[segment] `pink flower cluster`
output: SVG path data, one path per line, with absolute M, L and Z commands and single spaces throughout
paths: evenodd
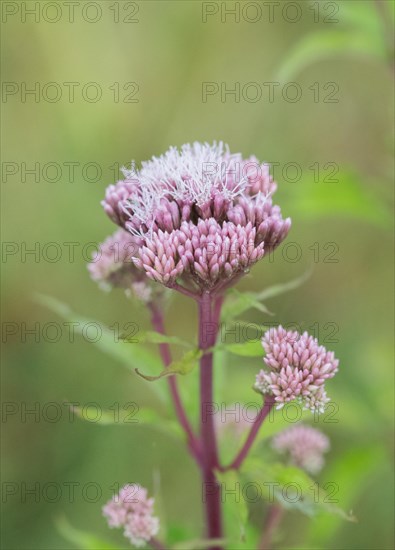
M 296 331 L 286 331 L 283 326 L 271 329 L 266 332 L 262 340 L 262 344 L 266 354 L 264 361 L 271 371 L 260 370 L 256 378 L 255 388 L 265 394 L 269 393 L 275 396 L 275 400 L 278 404 L 277 408 L 281 408 L 286 403 L 295 399 L 304 405 L 305 409 L 317 410 L 322 412 L 329 399 L 326 394 L 324 386 L 326 380 L 333 377 L 338 370 L 338 361 L 334 356 L 334 352 L 328 352 L 324 346 L 320 346 L 317 340 L 305 332 L 301 335 Z
M 266 254 L 280 244 L 288 233 L 291 223 L 289 218 L 283 220 L 279 206 L 273 205 L 271 196 L 276 191 L 276 185 L 269 173 L 268 165 L 259 163 L 255 156 L 244 160 L 240 154 L 230 154 L 228 147 L 221 143 L 207 144 L 194 143 L 182 146 L 181 151 L 173 147 L 163 155 L 143 163 L 140 171 L 124 169 L 125 179 L 108 187 L 103 205 L 105 211 L 113 221 L 139 237 L 140 246 L 135 259 L 136 265 L 152 279 L 167 286 L 172 286 L 178 278 L 188 286 L 200 290 L 212 290 L 224 281 L 229 281 L 246 271 Z
M 135 265 L 146 271 L 148 277 L 166 285 L 172 283 L 183 274 L 189 276 L 198 286 L 202 285 L 212 288 L 219 281 L 228 279 L 242 270 L 246 270 L 264 256 L 264 243 L 256 244 L 256 230 L 249 222 L 246 227 L 237 226 L 230 222 L 224 222 L 220 225 L 215 219 L 211 218 L 206 220 L 199 220 L 196 226 L 191 222 L 182 222 L 180 229 L 169 234 L 159 230 L 147 244 L 140 249 L 140 258 L 135 260 Z
M 136 297 L 144 302 L 148 302 L 151 298 L 152 294 L 152 289 L 147 283 L 145 276 L 134 265 L 133 258 L 137 252 L 139 247 L 138 239 L 123 229 L 120 229 L 101 243 L 97 252 L 92 255 L 92 261 L 87 265 L 92 279 L 98 283 L 105 290 L 109 290 L 116 287 L 123 288 L 128 292 L 132 292 Z
M 125 535 L 135 547 L 142 547 L 158 533 L 159 529 L 159 519 L 153 515 L 154 498 L 148 498 L 147 490 L 139 485 L 131 484 L 126 484 L 103 508 L 103 514 L 106 518 L 109 526 L 113 528 L 123 527 Z
M 301 425 L 297 425 L 281 432 L 273 438 L 272 444 L 273 449 L 280 453 L 289 455 L 291 463 L 313 474 L 318 473 L 322 468 L 324 464 L 323 454 L 329 450 L 330 444 L 328 437 L 321 432 L 309 426 Z

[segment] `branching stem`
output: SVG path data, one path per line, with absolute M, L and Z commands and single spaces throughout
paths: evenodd
M 189 449 L 191 453 L 199 465 L 202 465 L 200 444 L 193 431 L 184 408 L 178 388 L 177 378 L 174 375 L 167 378 L 169 387 L 177 417 L 186 435 Z M 162 313 L 154 304 L 151 304 L 151 321 L 153 326 L 156 331 L 162 334 L 166 334 Z M 159 344 L 160 353 L 165 367 L 169 367 L 172 361 L 170 348 L 167 343 Z

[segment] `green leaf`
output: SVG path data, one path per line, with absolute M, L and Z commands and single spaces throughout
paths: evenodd
M 195 349 L 188 352 L 183 356 L 181 360 L 173 362 L 170 366 L 165 369 L 158 375 L 154 376 L 146 375 L 140 372 L 138 368 L 135 369 L 136 373 L 143 378 L 148 381 L 155 381 L 161 378 L 177 374 L 185 375 L 190 373 L 196 365 L 196 363 L 202 355 L 202 351 L 198 349 Z
M 379 7 L 375 1 L 356 1 L 352 2 L 343 2 L 339 5 L 340 9 L 339 18 L 340 23 L 330 30 L 310 33 L 301 38 L 287 54 L 277 73 L 277 78 L 282 82 L 287 82 L 304 69 L 313 63 L 339 56 L 346 57 L 364 57 L 368 56 L 384 61 L 391 53 L 392 43 L 387 44 L 388 34 L 387 24 L 391 29 L 392 14 L 386 12 L 387 7 L 393 10 L 394 2 L 381 3 L 383 12 L 380 16 Z
M 36 299 L 40 304 L 69 322 L 74 324 L 74 330 L 76 334 L 84 335 L 84 329 L 89 323 L 93 323 L 101 329 L 100 336 L 97 341 L 90 344 L 98 348 L 111 357 L 116 359 L 131 372 L 137 368 L 143 368 L 152 373 L 160 372 L 163 367 L 160 358 L 154 353 L 142 346 L 130 346 L 125 342 L 117 338 L 115 333 L 103 324 L 99 322 L 79 315 L 72 311 L 70 307 L 55 298 L 39 294 L 41 295 L 36 295 Z M 162 402 L 167 403 L 169 400 L 166 388 L 160 385 L 151 387 Z
M 177 522 L 169 522 L 166 529 L 166 540 L 170 549 L 173 549 L 175 544 L 175 546 L 183 544 L 178 541 L 186 541 L 184 545 L 188 545 L 190 540 L 192 540 L 195 536 L 193 528 L 189 525 L 186 525 L 186 522 L 181 523 Z M 159 512 L 158 514 L 161 519 L 161 532 L 163 523 L 162 519 L 163 517 L 163 512 L 161 513 Z M 157 500 L 155 500 L 155 509 L 157 509 Z
M 356 520 L 352 513 L 348 513 L 336 505 L 331 500 L 331 496 L 329 491 L 327 492 L 325 486 L 321 487 L 303 470 L 294 466 L 288 466 L 275 462 L 262 464 L 262 460 L 253 455 L 243 462 L 242 474 L 247 476 L 252 481 L 258 483 L 269 502 L 273 503 L 273 497 L 285 508 L 298 510 L 308 516 L 314 516 L 323 513 L 336 515 L 348 521 L 355 522 Z
M 239 474 L 236 470 L 229 470 L 225 472 L 216 472 L 217 481 L 221 484 L 222 499 L 225 511 L 229 521 L 228 530 L 230 537 L 236 541 L 245 541 L 246 537 L 246 526 L 248 519 L 249 513 L 246 499 L 240 494 L 242 486 L 242 483 Z
M 340 15 L 342 23 L 346 23 L 347 28 L 353 27 L 354 29 L 358 29 L 367 33 L 368 37 L 372 39 L 374 36 L 377 40 L 383 38 L 382 33 L 382 24 L 380 14 L 374 1 L 367 2 L 363 0 L 358 1 L 360 2 L 343 2 L 341 6 L 341 11 Z
M 121 408 L 112 410 L 104 410 L 100 409 L 100 416 L 97 415 L 97 407 L 92 407 L 93 411 L 91 416 L 89 412 L 89 407 L 82 408 L 77 406 L 70 405 L 70 409 L 74 412 L 76 416 L 85 421 L 103 426 L 115 425 L 124 426 L 133 426 L 145 428 L 153 428 L 168 434 L 173 437 L 182 438 L 183 433 L 178 423 L 170 418 L 163 417 L 163 413 L 160 413 L 154 410 L 143 407 L 137 407 L 136 403 L 130 402 Z
M 246 357 L 263 357 L 264 353 L 260 340 L 256 341 L 248 341 L 243 343 L 239 343 L 219 344 L 219 349 L 223 349 L 235 355 Z
M 214 546 L 224 546 L 226 543 L 226 539 L 222 539 L 216 538 L 218 539 L 198 539 L 187 541 L 180 542 L 175 544 L 171 546 L 171 550 L 204 550 L 212 548 Z
M 250 521 L 245 525 L 243 539 L 231 539 L 227 548 L 230 550 L 249 550 L 257 548 L 259 543 L 261 533 L 256 529 L 256 526 L 252 525 Z M 226 513 L 225 518 L 226 520 Z
M 313 269 L 312 268 L 307 270 L 304 274 L 288 282 L 284 283 L 279 283 L 271 286 L 265 289 L 259 293 L 257 295 L 258 300 L 262 301 L 268 299 L 276 297 L 292 290 L 296 289 L 306 282 L 310 277 L 312 273 Z
M 392 219 L 389 208 L 382 202 L 374 191 L 374 186 L 367 187 L 359 180 L 357 176 L 343 171 L 337 175 L 338 181 L 330 184 L 316 183 L 311 179 L 300 182 L 297 188 L 290 187 L 287 196 L 283 199 L 291 215 L 303 216 L 305 220 L 322 220 L 323 216 L 337 216 L 342 215 L 348 218 L 352 217 L 366 221 L 382 227 L 388 227 Z
M 269 287 L 258 293 L 254 292 L 242 292 L 232 289 L 227 296 L 226 302 L 223 307 L 222 316 L 223 321 L 229 321 L 241 314 L 250 309 L 256 309 L 268 315 L 273 315 L 262 302 L 267 299 L 275 297 L 284 293 L 295 289 L 302 285 L 311 275 L 313 269 L 310 269 L 301 276 L 286 283 L 280 283 Z
M 311 64 L 319 62 L 323 60 L 339 56 L 364 56 L 368 55 L 381 58 L 385 58 L 385 51 L 384 44 L 379 42 L 373 37 L 369 40 L 364 30 L 355 30 L 345 29 L 343 30 L 333 30 L 324 32 L 320 31 L 308 34 L 301 39 L 286 56 L 277 73 L 276 78 L 281 82 L 289 82 L 299 73 Z
M 233 288 L 229 293 L 223 307 L 222 314 L 222 319 L 228 321 L 250 309 L 256 309 L 265 314 L 269 315 L 273 315 L 259 300 L 258 293 L 248 292 L 240 292 Z
M 335 480 L 340 489 L 339 494 L 345 506 L 352 507 L 358 499 L 359 495 L 363 494 L 364 487 L 360 479 L 369 479 L 373 484 L 375 475 L 383 466 L 383 459 L 386 461 L 385 452 L 380 444 L 372 442 L 369 446 L 364 445 L 359 447 L 354 446 L 343 453 L 325 469 L 326 479 Z M 332 515 L 331 517 L 317 517 L 316 520 L 309 525 L 309 539 L 315 547 L 320 547 L 319 541 L 329 540 L 338 528 L 341 518 Z M 389 466 L 392 470 L 392 461 L 388 456 Z
M 116 546 L 104 540 L 89 532 L 76 529 L 69 522 L 65 516 L 60 516 L 55 520 L 55 524 L 59 533 L 69 542 L 75 545 L 78 550 L 117 550 Z

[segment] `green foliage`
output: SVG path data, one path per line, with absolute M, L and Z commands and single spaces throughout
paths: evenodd
M 240 292 L 235 289 L 231 289 L 228 294 L 223 309 L 222 316 L 222 320 L 228 322 L 234 321 L 240 324 L 244 323 L 248 326 L 244 321 L 234 320 L 237 316 L 242 314 L 251 309 L 255 309 L 266 314 L 272 315 L 263 302 L 268 299 L 270 299 L 295 289 L 302 285 L 310 276 L 312 271 L 309 270 L 301 276 L 286 283 L 281 283 L 273 285 L 259 292 Z M 262 357 L 264 353 L 260 340 L 247 340 L 246 342 L 238 343 L 219 343 L 213 348 L 215 352 L 224 351 L 243 357 Z M 262 329 L 262 333 L 268 328 L 263 326 L 258 325 L 257 327 Z
M 222 545 L 227 541 L 224 539 L 192 539 L 194 540 L 189 540 L 177 543 L 172 545 L 170 550 L 205 550 L 213 547 L 213 545 Z
M 79 550 L 117 550 L 117 547 L 89 532 L 74 528 L 69 522 L 65 516 L 59 516 L 55 521 L 57 529 L 62 536 Z
M 390 210 L 381 200 L 375 192 L 373 184 L 368 188 L 362 185 L 355 174 L 347 172 L 338 173 L 338 181 L 331 184 L 320 184 L 311 179 L 306 179 L 294 187 L 290 187 L 287 195 L 284 199 L 285 207 L 290 214 L 299 216 L 308 221 L 315 221 L 322 220 L 324 216 L 345 216 L 364 221 L 384 228 L 390 226 L 392 217 Z
M 284 508 L 297 510 L 308 516 L 314 516 L 322 513 L 335 514 L 348 521 L 356 522 L 355 518 L 351 513 L 347 513 L 335 504 L 331 497 L 330 486 L 327 492 L 325 486 L 321 487 L 304 471 L 294 466 L 286 466 L 277 462 L 271 463 L 267 461 L 263 464 L 261 458 L 256 456 L 250 456 L 244 462 L 242 468 L 242 475 L 251 482 L 258 485 L 264 497 L 269 503 L 273 503 L 273 499 L 276 499 Z
M 154 376 L 146 375 L 141 373 L 138 368 L 135 369 L 136 373 L 143 378 L 148 381 L 155 381 L 165 377 L 177 374 L 185 375 L 190 373 L 194 368 L 202 355 L 202 351 L 198 349 L 187 351 L 180 360 L 174 362 L 166 368 L 158 375 Z
M 241 343 L 232 343 L 226 344 L 226 343 L 218 345 L 219 349 L 225 350 L 235 355 L 245 357 L 262 357 L 264 353 L 260 340 L 256 341 L 249 341 Z
M 93 420 L 90 419 L 89 410 L 78 406 L 72 406 L 71 409 L 78 417 L 85 421 L 103 426 L 129 426 L 134 425 L 137 427 L 153 429 L 162 432 L 171 437 L 183 441 L 183 433 L 178 423 L 171 418 L 164 417 L 163 414 L 151 408 L 137 407 L 135 403 L 129 403 L 135 409 L 131 411 L 128 406 L 119 409 L 107 410 L 100 410 L 100 417 Z M 97 408 L 93 407 L 93 416 Z
M 193 539 L 194 534 L 188 526 L 184 524 L 171 522 L 166 529 L 166 540 L 170 547 L 172 548 L 174 545 L 181 544 L 180 541 L 188 541 Z
M 235 289 L 230 289 L 227 295 L 222 311 L 222 320 L 229 322 L 239 315 L 240 315 L 251 309 L 255 309 L 261 312 L 269 315 L 273 315 L 263 303 L 267 299 L 273 298 L 299 287 L 311 276 L 311 270 L 306 272 L 306 273 L 299 277 L 286 283 L 281 283 L 273 285 L 259 292 L 241 292 Z
M 367 446 L 355 447 L 349 450 L 343 449 L 342 454 L 331 463 L 327 465 L 325 476 L 327 479 L 336 480 L 339 490 L 339 497 L 343 506 L 352 507 L 354 503 L 363 489 L 362 480 L 370 479 L 374 480 L 374 474 L 378 472 L 378 465 L 383 463 L 383 453 L 381 448 L 377 445 L 373 445 Z M 317 517 L 315 522 L 309 525 L 309 529 L 310 533 L 309 538 L 313 544 L 321 545 L 322 541 L 329 540 L 338 528 L 341 517 L 333 515 L 329 517 Z M 388 469 L 392 469 L 392 463 Z
M 228 296 L 224 304 L 222 312 L 222 319 L 228 321 L 250 309 L 255 309 L 265 314 L 272 315 L 272 313 L 268 310 L 264 304 L 259 301 L 258 297 L 258 293 L 248 292 L 240 292 L 235 289 L 231 289 L 228 294 Z
M 367 56 L 384 60 L 388 54 L 385 38 L 379 13 L 375 6 L 375 1 L 365 1 L 359 2 L 354 0 L 342 2 L 340 6 L 339 20 L 342 24 L 336 24 L 329 30 L 312 32 L 304 35 L 287 55 L 277 72 L 277 79 L 284 83 L 293 79 L 296 75 L 312 64 L 335 57 L 356 56 L 362 57 Z
M 38 295 L 37 300 L 39 303 L 69 322 L 75 323 L 75 333 L 82 334 L 83 329 L 89 323 L 93 323 L 101 328 L 101 334 L 99 339 L 92 343 L 112 358 L 117 360 L 131 372 L 135 369 L 142 368 L 151 373 L 156 373 L 161 371 L 162 367 L 162 363 L 159 357 L 154 353 L 142 346 L 129 344 L 116 338 L 113 331 L 100 322 L 79 315 L 74 312 L 65 304 L 52 297 L 42 295 Z M 166 387 L 155 385 L 153 390 L 161 401 L 165 403 L 169 401 Z
M 246 527 L 248 519 L 248 508 L 246 500 L 240 495 L 241 480 L 238 472 L 234 470 L 230 470 L 226 472 L 217 472 L 216 476 L 222 488 L 222 499 L 226 524 L 227 524 L 227 535 L 230 540 L 240 543 L 246 543 Z

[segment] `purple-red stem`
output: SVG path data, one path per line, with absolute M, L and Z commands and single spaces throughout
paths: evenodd
M 275 403 L 274 396 L 266 396 L 264 404 L 256 418 L 251 428 L 247 438 L 243 446 L 238 454 L 232 463 L 228 466 L 223 468 L 223 470 L 235 469 L 239 469 L 242 463 L 248 454 L 254 442 L 260 428 L 263 422 L 270 412 L 272 408 Z
M 155 538 L 151 538 L 149 542 L 150 545 L 153 549 L 158 550 L 166 550 L 166 548 L 162 542 Z
M 196 300 L 198 299 L 198 297 L 195 292 L 186 288 L 181 285 L 180 285 L 177 283 L 173 283 L 168 287 L 175 290 L 186 296 Z
M 188 446 L 191 453 L 199 464 L 201 465 L 201 456 L 200 445 L 192 429 L 182 403 L 178 388 L 177 380 L 175 376 L 171 376 L 167 378 L 177 417 L 187 437 Z M 158 308 L 151 304 L 151 321 L 153 326 L 156 331 L 162 334 L 165 334 L 165 329 L 162 315 Z M 168 343 L 163 343 L 158 345 L 164 366 L 168 367 L 172 361 L 170 349 Z
M 202 494 L 205 505 L 207 528 L 207 538 L 212 539 L 222 539 L 221 490 L 215 475 L 215 469 L 219 467 L 213 412 L 214 408 L 213 397 L 213 352 L 205 352 L 200 361 L 200 400 L 201 442 L 203 463 L 202 472 Z M 221 301 L 217 300 L 214 307 L 212 296 L 208 293 L 203 293 L 199 301 L 199 348 L 204 351 L 212 348 L 215 344 L 221 305 Z M 220 550 L 221 546 L 215 545 L 209 550 Z M 213 322 L 217 327 L 213 332 Z
M 219 463 L 213 413 L 215 409 L 213 399 L 213 353 L 209 349 L 215 346 L 219 325 L 223 296 L 213 296 L 206 292 L 199 297 L 190 295 L 190 291 L 182 292 L 198 301 L 199 310 L 199 349 L 204 352 L 200 360 L 200 441 L 194 434 L 183 406 L 179 393 L 176 379 L 173 375 L 167 379 L 178 419 L 186 434 L 189 448 L 192 454 L 201 468 L 203 485 L 202 495 L 205 506 L 207 529 L 207 538 L 212 539 L 223 539 L 221 504 L 221 489 L 215 475 L 215 469 L 223 470 L 239 469 L 250 450 L 261 426 L 275 403 L 273 396 L 267 396 L 263 406 L 253 424 L 244 445 L 232 463 L 226 467 L 221 467 Z M 163 318 L 157 307 L 151 304 L 152 324 L 157 332 L 165 334 Z M 159 347 L 163 363 L 167 368 L 171 363 L 171 355 L 168 343 L 161 343 Z M 221 546 L 215 545 L 208 550 L 221 550 Z M 161 548 L 160 544 L 156 539 L 151 542 L 159 544 L 155 548 Z
M 264 526 L 264 531 L 258 545 L 258 550 L 270 550 L 273 548 L 272 543 L 273 536 L 275 533 L 283 517 L 284 513 L 284 508 L 278 504 L 273 504 L 269 509 L 267 517 Z

